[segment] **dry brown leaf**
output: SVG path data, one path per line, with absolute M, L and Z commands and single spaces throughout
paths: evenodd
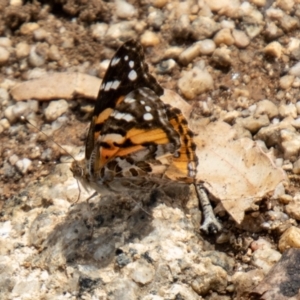
M 16 101 L 33 99 L 37 100 L 46 101 L 56 99 L 72 99 L 76 96 L 80 96 L 92 99 L 96 99 L 101 83 L 101 79 L 86 74 L 65 72 L 66 73 L 54 73 L 47 76 L 39 79 L 35 79 L 23 82 L 18 84 L 12 88 L 10 92 L 12 96 Z
M 300 249 L 293 248 L 284 252 L 280 260 L 274 265 L 261 283 L 256 287 L 252 293 L 255 299 L 266 300 L 295 300 L 300 299 Z
M 226 210 L 233 218 L 237 223 L 241 223 L 244 217 L 245 211 L 251 208 L 255 208 L 255 203 L 259 201 L 268 193 L 274 190 L 279 183 L 286 179 L 286 173 L 280 168 L 275 167 L 271 159 L 251 140 L 246 138 L 235 140 L 236 132 L 231 126 L 226 123 L 220 121 L 211 123 L 205 126 L 197 126 L 195 122 L 191 124 L 191 128 L 197 136 L 194 138 L 197 145 L 197 154 L 199 162 L 197 170 L 197 180 L 205 182 L 204 186 L 208 189 L 210 193 L 220 201 Z M 191 110 L 190 105 L 177 95 L 175 106 L 181 109 L 188 120 L 188 114 Z M 168 103 L 174 105 L 172 101 L 172 94 L 165 94 L 169 98 Z

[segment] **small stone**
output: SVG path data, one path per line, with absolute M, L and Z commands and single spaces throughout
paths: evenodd
M 285 11 L 288 13 L 292 10 L 295 4 L 295 1 L 293 0 L 277 0 L 276 2 L 276 6 Z
M 59 61 L 61 57 L 61 55 L 57 46 L 55 45 L 51 45 L 49 49 L 48 56 L 49 60 L 55 61 Z
M 47 121 L 54 121 L 68 110 L 68 105 L 67 101 L 62 99 L 63 100 L 51 101 L 50 103 L 46 109 L 45 110 L 44 114 Z
M 5 130 L 9 128 L 10 126 L 10 125 L 9 121 L 5 118 L 4 118 L 0 120 L 0 125 L 3 130 Z
M 293 67 L 290 68 L 289 73 L 291 75 L 293 75 L 297 77 L 300 77 L 300 62 L 296 63 Z
M 292 85 L 295 77 L 292 75 L 286 75 L 282 77 L 281 77 L 279 81 L 280 88 L 285 90 L 289 89 Z
M 252 291 L 254 287 L 255 287 L 262 281 L 265 276 L 264 272 L 263 271 L 259 269 L 254 269 L 256 270 L 251 270 L 247 272 L 236 272 L 232 277 L 232 281 L 235 287 L 235 291 L 237 294 L 237 299 L 242 299 L 245 292 L 246 291 Z
M 153 6 L 157 8 L 161 8 L 165 6 L 168 2 L 168 0 L 152 0 L 150 1 Z
M 280 133 L 282 129 L 288 130 L 293 133 L 295 132 L 295 128 L 291 125 L 293 118 L 289 117 L 283 120 L 279 123 L 280 122 L 274 122 L 277 119 L 272 119 L 274 123 L 266 127 L 262 127 L 256 135 L 256 139 L 258 139 L 263 140 L 266 144 L 268 148 L 281 144 L 281 133 Z
M 266 1 L 268 0 L 250 0 L 249 2 L 254 4 L 255 5 L 259 7 L 264 7 L 266 5 Z
M 296 102 L 295 106 L 296 104 L 297 114 L 298 115 L 300 115 L 300 101 L 299 101 L 297 102 Z M 1 98 L 1 97 L 0 96 L 0 98 Z
M 198 56 L 199 56 L 200 52 L 200 46 L 198 43 L 194 43 L 194 44 L 186 49 L 182 52 L 181 53 L 178 58 L 179 62 L 184 65 L 188 65 L 191 62 Z
M 102 41 L 108 29 L 108 24 L 104 23 L 96 23 L 91 26 L 92 33 L 92 37 L 98 41 Z
M 222 293 L 227 285 L 227 275 L 226 271 L 222 268 L 218 266 L 213 265 L 208 257 L 201 259 L 201 264 L 197 265 L 196 263 L 193 267 L 195 275 L 194 276 L 195 279 L 191 281 L 191 286 L 196 293 L 200 295 L 206 295 L 210 290 L 217 291 Z
M 289 32 L 298 28 L 299 27 L 299 23 L 297 18 L 291 16 L 286 14 L 284 14 L 283 17 L 278 20 L 279 22 L 280 27 L 286 32 Z
M 282 54 L 282 47 L 280 43 L 276 41 L 274 41 L 267 45 L 264 49 L 265 54 L 275 58 L 280 58 Z
M 23 115 L 26 116 L 30 113 L 30 110 L 27 102 L 18 102 L 14 105 L 10 106 L 5 109 L 4 114 L 4 115 L 9 121 L 11 123 L 15 122 L 17 119 Z
M 9 94 L 6 89 L 2 88 L 0 88 L 0 102 L 2 106 L 2 107 L 6 105 L 10 98 Z
M 165 20 L 165 16 L 163 12 L 161 10 L 157 9 L 156 9 L 149 13 L 147 20 L 147 23 L 156 30 L 159 30 L 163 24 Z
M 16 165 L 17 168 L 23 175 L 27 173 L 30 169 L 32 162 L 31 160 L 27 158 L 23 158 L 23 159 L 17 161 L 15 165 Z
M 269 100 L 265 99 L 266 100 L 262 100 L 257 103 L 256 109 L 254 113 L 254 117 L 255 115 L 256 117 L 260 115 L 265 114 L 270 118 L 268 119 L 273 119 L 273 118 L 278 116 L 279 112 L 277 107 L 274 103 Z
M 33 33 L 33 36 L 36 41 L 43 41 L 48 37 L 48 33 L 45 29 L 41 28 L 36 29 Z
M 198 95 L 207 91 L 213 89 L 213 80 L 212 76 L 208 73 L 208 71 L 204 69 L 204 70 L 197 67 L 194 67 L 192 70 L 188 71 L 183 71 L 181 77 L 178 82 L 178 86 L 180 90 L 184 97 L 188 99 L 193 99 Z
M 263 270 L 265 274 L 267 274 L 271 268 L 276 262 L 280 260 L 281 256 L 281 254 L 277 251 L 270 248 L 266 248 L 262 249 L 258 249 L 255 251 L 254 252 L 252 258 L 252 264 L 257 267 L 262 269 Z
M 296 174 L 300 174 L 300 159 L 298 159 L 298 160 L 294 162 L 293 167 L 293 173 Z
M 143 285 L 150 283 L 153 280 L 155 273 L 154 269 L 152 265 L 142 260 L 138 260 L 140 261 L 137 261 L 127 265 L 127 268 L 131 270 L 131 275 L 132 280 Z
M 300 40 L 297 38 L 290 38 L 289 45 L 288 43 L 287 50 L 290 56 L 294 59 L 299 60 L 300 58 Z
M 39 67 L 43 65 L 45 63 L 46 59 L 44 56 L 37 53 L 37 49 L 36 46 L 33 46 L 30 51 L 29 58 L 28 57 L 29 64 L 33 67 Z
M 162 61 L 161 61 L 157 67 L 157 72 L 160 74 L 166 74 L 171 72 L 177 64 L 175 60 L 171 59 L 166 60 Z
M 279 240 L 279 242 L 278 246 L 281 253 L 290 248 L 300 248 L 300 229 L 294 226 L 292 226 L 286 230 L 282 235 Z
M 264 33 L 267 40 L 270 41 L 274 40 L 283 35 L 284 33 L 282 29 L 278 28 L 276 24 L 273 22 L 268 22 Z
M 165 293 L 164 296 L 165 297 L 160 300 L 167 299 L 184 299 L 195 300 L 199 300 L 199 296 L 188 286 L 182 284 L 178 284 L 174 283 Z M 157 300 L 154 297 L 153 300 Z M 180 295 L 179 297 L 177 296 Z M 159 300 L 159 298 L 157 299 L 158 300 Z
M 9 38 L 5 37 L 0 37 L 0 46 L 6 48 L 10 48 L 12 46 L 12 42 Z
M 0 65 L 3 65 L 7 63 L 9 59 L 10 55 L 9 51 L 3 47 L 1 45 L 0 48 Z
M 252 116 L 242 119 L 242 123 L 245 128 L 245 129 L 249 130 L 252 134 L 256 134 L 260 128 L 261 129 L 263 127 L 268 126 L 270 123 L 268 116 L 264 115 L 262 115 L 257 118 Z
M 135 15 L 136 17 L 137 12 L 134 6 L 131 4 L 123 0 L 117 0 L 115 1 L 116 5 L 116 10 L 115 12 L 118 17 L 122 19 L 129 19 L 134 17 Z
M 25 23 L 21 26 L 20 30 L 20 32 L 22 35 L 26 35 L 30 34 L 35 30 L 39 28 L 39 25 L 37 23 L 33 23 L 27 22 L 29 23 Z
M 40 281 L 35 279 L 35 280 L 22 281 L 18 281 L 15 285 L 11 293 L 12 297 L 14 298 L 18 297 L 23 297 L 23 295 L 24 295 L 28 296 L 25 298 L 29 299 L 34 297 L 38 294 L 40 290 L 41 283 Z
M 283 104 L 279 106 L 279 116 L 282 118 L 289 117 L 296 118 L 297 116 L 297 111 L 296 107 L 293 103 L 289 103 L 291 104 L 285 105 Z
M 209 39 L 205 39 L 196 43 L 199 45 L 199 54 L 204 55 L 210 55 L 215 51 L 216 47 L 216 46 L 213 40 Z
M 300 201 L 294 200 L 289 203 L 289 204 L 285 206 L 285 210 L 288 215 L 292 218 L 298 221 L 300 221 Z
M 293 197 L 292 196 L 287 194 L 282 194 L 284 195 L 280 195 L 278 198 L 278 201 L 283 204 L 285 205 L 290 203 L 293 199 Z
M 158 45 L 160 42 L 160 40 L 157 34 L 151 31 L 148 30 L 144 32 L 140 38 L 140 40 L 141 44 L 145 47 L 152 47 Z
M 232 35 L 234 39 L 234 43 L 237 47 L 243 49 L 241 48 L 245 48 L 250 44 L 250 40 L 249 38 L 244 31 L 234 29 L 232 32 Z
M 218 48 L 213 52 L 212 59 L 216 64 L 217 66 L 224 67 L 229 67 L 231 64 L 231 52 L 229 49 L 223 48 Z
M 23 0 L 10 0 L 10 5 L 13 6 L 22 6 L 23 4 Z
M 212 18 L 208 17 L 204 17 L 200 16 L 193 21 L 191 25 L 191 33 L 193 38 L 198 41 L 201 40 L 212 37 L 221 27 L 221 25 L 215 22 Z
M 16 164 L 19 159 L 19 157 L 15 154 L 14 154 L 10 156 L 9 159 L 9 163 L 13 166 Z
M 287 129 L 284 129 L 280 131 L 281 143 L 282 148 L 284 152 L 284 158 L 287 159 L 292 160 L 299 156 L 298 155 L 300 148 L 300 135 L 292 131 Z
M 291 124 L 294 128 L 299 129 L 300 129 L 300 118 L 298 117 L 297 119 L 293 120 Z
M 234 110 L 232 111 L 226 112 L 226 113 L 223 117 L 223 121 L 229 124 L 233 124 L 231 123 L 238 118 L 239 116 L 240 118 L 241 113 L 240 111 Z
M 224 28 L 222 29 L 216 33 L 213 39 L 216 45 L 218 46 L 222 44 L 229 46 L 233 45 L 234 41 L 234 39 L 229 28 Z
M 20 59 L 24 58 L 28 56 L 30 51 L 30 46 L 25 42 L 21 42 L 16 45 L 16 55 L 18 59 Z

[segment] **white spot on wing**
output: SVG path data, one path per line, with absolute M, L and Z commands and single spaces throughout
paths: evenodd
M 133 81 L 137 78 L 137 74 L 135 70 L 131 70 L 128 75 L 128 78 L 132 81 Z
M 148 113 L 151 109 L 151 107 L 147 105 L 146 107 L 145 105 L 145 109 Z
M 120 81 L 116 80 L 115 80 L 112 85 L 111 88 L 116 90 L 119 86 L 120 85 Z
M 109 91 L 113 83 L 114 82 L 109 81 L 111 82 L 107 82 L 104 89 L 105 91 Z
M 126 103 L 131 104 L 129 103 L 134 103 L 136 100 L 133 98 L 126 97 L 124 101 Z
M 113 58 L 113 59 L 111 63 L 111 66 L 114 66 L 118 64 L 120 60 L 120 58 L 117 57 Z
M 130 60 L 132 61 L 129 61 L 129 65 L 131 69 L 132 68 L 134 67 L 134 61 Z
M 148 121 L 153 120 L 153 117 L 151 113 L 146 113 L 143 115 L 143 119 L 146 121 Z
M 143 105 L 145 105 L 145 101 L 141 100 L 140 103 Z
M 130 114 L 124 114 L 126 115 L 122 118 L 126 121 L 129 122 L 133 120 L 135 118 Z
M 127 54 L 124 58 L 125 62 L 126 61 L 128 60 L 128 56 Z

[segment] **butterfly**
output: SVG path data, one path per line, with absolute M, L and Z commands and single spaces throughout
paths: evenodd
M 163 89 L 149 72 L 144 56 L 143 47 L 135 40 L 128 40 L 116 52 L 111 61 L 104 77 L 99 91 L 87 137 L 85 149 L 85 159 L 79 162 L 75 161 L 71 167 L 74 177 L 78 179 L 85 188 L 91 188 L 103 195 L 109 193 L 130 193 L 133 189 L 157 186 L 171 182 L 195 184 L 199 196 L 201 191 L 195 180 L 198 162 L 195 150 L 196 146 L 193 140 L 194 133 L 189 129 L 187 121 L 179 109 L 166 104 L 159 98 L 165 93 Z M 221 228 L 213 213 L 208 199 L 202 207 L 209 212 L 204 230 L 214 232 Z

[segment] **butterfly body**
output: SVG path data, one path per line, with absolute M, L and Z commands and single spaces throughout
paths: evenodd
M 85 158 L 82 162 L 73 162 L 71 169 L 75 177 L 79 179 L 84 187 L 93 189 L 102 194 L 113 193 L 119 193 L 123 194 L 130 193 L 134 189 L 150 190 L 154 187 L 176 182 L 181 183 L 195 183 L 196 170 L 198 161 L 195 152 L 196 147 L 193 141 L 193 134 L 188 127 L 188 123 L 182 114 L 180 110 L 164 103 L 160 97 L 164 91 L 152 75 L 148 71 L 148 67 L 144 60 L 143 50 L 138 42 L 131 40 L 121 46 L 112 59 L 103 80 L 97 99 L 86 143 Z

